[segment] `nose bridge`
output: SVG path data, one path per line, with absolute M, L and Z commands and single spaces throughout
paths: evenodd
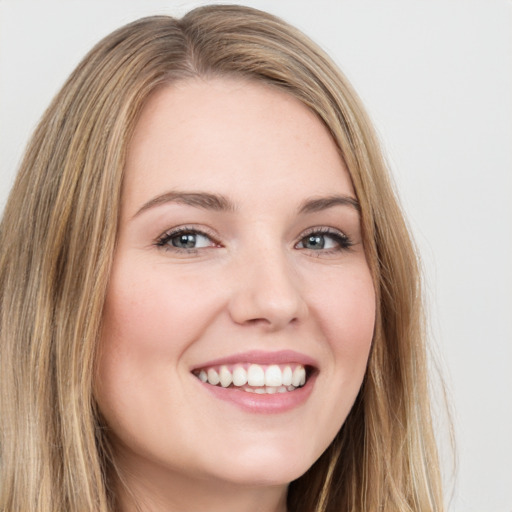
M 292 263 L 286 253 L 286 249 L 274 243 L 259 250 L 252 250 L 249 255 L 240 258 L 237 265 L 238 270 L 233 277 L 235 284 L 230 303 L 230 313 L 234 321 L 241 324 L 252 323 L 261 323 L 273 329 L 278 329 L 303 318 L 307 309 L 300 290 L 300 283 L 297 275 L 294 271 Z

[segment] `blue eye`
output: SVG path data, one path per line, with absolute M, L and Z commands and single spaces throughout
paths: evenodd
M 305 249 L 313 251 L 334 251 L 348 249 L 352 244 L 349 238 L 345 235 L 339 232 L 335 232 L 330 230 L 315 230 L 308 234 L 300 240 L 296 247 L 300 249 Z
M 166 247 L 170 249 L 174 248 L 178 250 L 194 250 L 207 247 L 212 247 L 216 245 L 209 236 L 196 230 L 190 229 L 183 229 L 181 228 L 164 234 L 164 235 L 157 240 L 156 245 L 160 247 Z
M 181 233 L 170 238 L 168 242 L 174 247 L 185 249 L 188 249 L 204 247 L 211 245 L 211 242 L 208 237 L 197 233 Z

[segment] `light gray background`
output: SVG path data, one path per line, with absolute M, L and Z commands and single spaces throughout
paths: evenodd
M 458 473 L 450 509 L 454 512 L 512 512 L 512 171 L 512 2 L 505 0 L 316 0 L 240 0 L 245 4 L 268 10 L 294 23 L 321 44 L 335 59 L 358 89 L 379 131 L 424 262 L 432 339 L 439 355 L 452 402 L 458 451 Z M 139 0 L 109 1 L 39 1 L 5 0 L 0 1 L 0 209 L 4 205 L 22 150 L 41 113 L 81 57 L 102 37 L 122 24 L 144 15 L 164 13 L 179 14 L 205 2 Z M 450 485 L 449 462 L 446 456 L 446 480 Z

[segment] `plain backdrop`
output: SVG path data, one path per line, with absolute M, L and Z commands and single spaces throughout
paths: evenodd
M 450 512 L 512 512 L 512 62 L 512 2 L 505 0 L 278 0 L 242 0 L 238 2 L 271 11 L 301 28 L 331 54 L 357 89 L 377 127 L 423 261 L 430 314 L 430 333 L 446 380 L 453 411 L 459 461 Z M 102 37 L 119 26 L 143 15 L 168 13 L 178 15 L 204 2 L 139 0 L 109 1 L 42 1 L 0 0 L 0 209 L 4 204 L 24 147 L 41 113 L 83 55 Z M 453 484 L 444 435 L 440 434 L 448 486 Z M 439 412 L 440 426 L 446 424 Z

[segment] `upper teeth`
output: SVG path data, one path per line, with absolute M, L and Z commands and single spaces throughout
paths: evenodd
M 202 369 L 196 374 L 201 381 L 206 382 L 212 385 L 219 385 L 223 387 L 227 387 L 231 385 L 238 387 L 242 387 L 247 385 L 255 387 L 261 387 L 265 386 L 269 387 L 292 386 L 296 387 L 303 386 L 306 381 L 306 371 L 303 365 L 279 365 L 275 364 L 267 366 L 255 364 L 245 365 L 238 364 L 231 368 L 226 365 L 218 367 L 211 367 Z

